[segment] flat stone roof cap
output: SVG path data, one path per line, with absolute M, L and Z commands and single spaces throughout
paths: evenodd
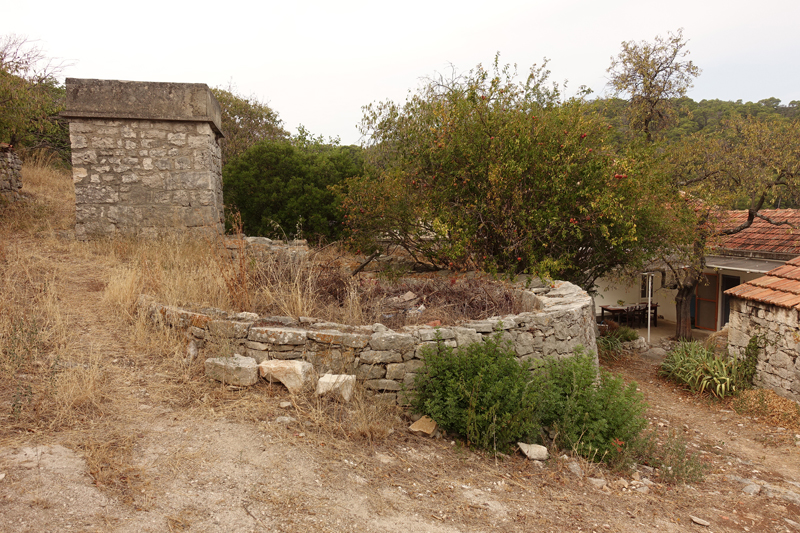
M 66 78 L 66 106 L 61 116 L 67 118 L 126 119 L 161 121 L 175 121 L 208 122 L 218 135 L 222 136 L 220 105 L 207 85 L 199 83 L 147 82 L 112 80 Z

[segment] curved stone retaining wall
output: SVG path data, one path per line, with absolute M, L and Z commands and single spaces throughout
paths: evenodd
M 365 387 L 391 400 L 396 400 L 398 391 L 413 386 L 415 376 L 424 365 L 421 356 L 424 347 L 435 345 L 438 334 L 447 346 L 458 347 L 481 341 L 497 332 L 510 341 L 519 358 L 523 360 L 551 357 L 562 358 L 571 356 L 579 345 L 596 353 L 594 308 L 591 299 L 586 292 L 568 282 L 555 282 L 551 287 L 523 290 L 524 306 L 531 311 L 515 315 L 472 321 L 453 327 L 411 326 L 396 332 L 380 324 L 356 327 L 320 321 L 312 318 L 264 317 L 251 313 L 230 314 L 214 309 L 204 309 L 198 312 L 160 304 L 149 297 L 140 297 L 139 305 L 153 322 L 186 330 L 194 349 L 199 348 L 216 355 L 230 355 L 236 353 L 253 358 L 258 363 L 268 359 L 303 360 L 310 362 L 320 375 L 328 373 L 356 375 Z

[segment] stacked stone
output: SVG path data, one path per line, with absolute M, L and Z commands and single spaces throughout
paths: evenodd
M 526 360 L 548 357 L 562 358 L 572 356 L 579 346 L 596 353 L 592 299 L 580 288 L 565 282 L 557 282 L 554 287 L 526 292 L 535 310 L 519 314 L 470 322 L 454 327 L 409 326 L 398 332 L 381 325 L 354 327 L 318 321 L 311 318 L 263 317 L 250 313 L 227 314 L 218 310 L 204 310 L 197 312 L 160 304 L 148 298 L 141 298 L 139 304 L 156 323 L 187 330 L 192 343 L 199 348 L 206 347 L 207 353 L 228 356 L 238 352 L 260 363 L 266 360 L 303 360 L 311 363 L 318 374 L 354 374 L 365 388 L 389 400 L 404 403 L 401 391 L 413 388 L 415 377 L 423 367 L 423 353 L 440 342 L 455 348 L 483 341 L 494 334 L 510 342 L 519 359 Z
M 61 114 L 70 121 L 70 135 L 76 199 L 76 239 L 119 234 L 153 236 L 174 231 L 220 233 L 224 230 L 221 170 L 221 153 L 219 145 L 221 113 L 218 103 L 204 84 L 155 83 L 67 79 L 67 110 Z
M 239 235 L 230 235 L 225 237 L 225 247 L 229 251 L 231 259 L 237 260 L 240 250 L 244 250 L 247 257 L 260 261 L 274 260 L 279 257 L 286 258 L 290 260 L 301 259 L 308 255 L 309 249 L 306 240 L 292 240 L 288 241 L 274 240 L 264 237 L 246 237 Z
M 0 196 L 7 201 L 16 201 L 19 197 L 19 191 L 22 187 L 21 172 L 22 162 L 13 150 L 11 146 L 5 143 L 0 143 Z
M 745 350 L 752 337 L 757 335 L 762 337 L 756 376 L 754 380 L 756 385 L 772 389 L 781 396 L 800 402 L 800 326 L 797 309 L 780 307 L 768 304 L 732 297 L 729 323 L 728 344 L 729 354 L 738 357 L 744 357 Z

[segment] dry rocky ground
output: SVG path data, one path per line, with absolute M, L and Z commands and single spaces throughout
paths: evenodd
M 655 377 L 655 362 L 635 355 L 620 360 L 612 369 L 637 382 L 648 403 L 651 426 L 665 442 L 670 431 L 687 439 L 690 448 L 709 469 L 704 480 L 687 485 L 666 483 L 646 466 L 620 474 L 564 455 L 539 464 L 518 455 L 496 458 L 471 451 L 454 437 L 428 439 L 410 434 L 404 413 L 374 405 L 365 397 L 348 409 L 304 397 L 290 398 L 282 386 L 263 383 L 246 390 L 226 388 L 202 376 L 202 361 L 185 362 L 185 340 L 149 328 L 107 301 L 113 263 L 105 249 L 49 237 L 37 238 L 7 232 L 0 248 L 2 265 L 6 292 L 31 293 L 29 302 L 5 296 L 3 313 L 43 305 L 54 307 L 47 327 L 62 333 L 49 337 L 37 359 L 15 373 L 5 372 L 0 392 L 0 532 L 122 531 L 286 531 L 463 532 L 494 531 L 703 531 L 731 532 L 800 531 L 800 452 L 798 428 L 785 428 L 736 414 L 728 405 L 694 397 Z

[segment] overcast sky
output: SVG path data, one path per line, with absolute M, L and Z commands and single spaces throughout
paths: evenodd
M 703 70 L 688 95 L 696 100 L 713 99 L 755 101 L 774 96 L 786 103 L 800 99 L 800 0 L 725 1 L 703 0 L 657 2 L 638 0 L 551 1 L 483 0 L 407 0 L 400 2 L 299 0 L 274 2 L 140 0 L 129 2 L 85 0 L 23 0 L 4 4 L 0 18 L 0 35 L 15 33 L 37 41 L 47 54 L 74 63 L 63 72 L 66 77 L 204 83 L 212 87 L 233 84 L 240 94 L 256 96 L 277 111 L 290 132 L 302 124 L 315 135 L 339 136 L 344 144 L 358 144 L 362 105 L 385 99 L 400 101 L 427 76 L 448 72 L 451 64 L 463 72 L 481 63 L 487 67 L 499 51 L 503 63 L 516 63 L 523 74 L 547 57 L 553 81 L 568 81 L 572 91 L 585 84 L 601 95 L 606 91 L 606 70 L 624 40 L 649 41 L 683 27 L 693 62 Z

